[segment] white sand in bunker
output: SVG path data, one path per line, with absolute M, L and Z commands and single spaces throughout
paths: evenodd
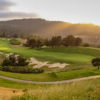
M 8 88 L 0 87 L 0 100 L 8 100 L 12 97 L 15 96 L 19 96 L 23 95 L 23 92 L 20 90 L 16 89 L 12 89 Z
M 70 64 L 62 63 L 57 63 L 49 64 L 48 62 L 44 62 L 38 61 L 38 60 L 34 58 L 30 58 L 30 65 L 35 65 L 32 67 L 37 68 L 41 68 L 45 66 L 48 66 L 48 68 L 55 68 L 53 67 L 63 68 L 69 65 Z

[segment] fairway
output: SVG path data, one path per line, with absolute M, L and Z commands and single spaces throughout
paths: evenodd
M 12 53 L 17 53 L 28 58 L 33 57 L 37 58 L 38 60 L 45 61 L 49 61 L 50 63 L 57 62 L 63 63 L 67 63 L 71 65 L 87 65 L 91 63 L 91 59 L 95 57 L 100 57 L 100 50 L 98 49 L 89 48 L 79 47 L 63 47 L 59 48 L 61 47 L 55 48 L 46 48 L 36 49 L 32 49 L 21 46 L 16 46 L 10 45 L 8 40 L 6 39 L 0 39 L 0 51 L 1 51 L 5 53 L 14 52 Z
M 22 46 L 16 46 L 12 45 L 9 43 L 9 39 L 5 39 L 4 38 L 0 39 L 0 51 L 4 53 L 16 53 L 21 55 L 29 59 L 30 57 L 34 57 L 41 61 L 48 61 L 50 63 L 58 62 L 63 63 L 65 63 L 70 64 L 63 69 L 59 69 L 55 68 L 49 69 L 47 70 L 53 70 L 49 73 L 45 73 L 47 72 L 40 74 L 24 74 L 16 73 L 6 72 L 0 71 L 0 75 L 2 75 L 19 79 L 27 80 L 38 81 L 49 81 L 66 80 L 73 79 L 83 77 L 96 75 L 100 75 L 100 72 L 95 68 L 91 65 L 91 60 L 96 57 L 100 57 L 100 50 L 98 49 L 93 48 L 77 47 L 64 47 L 50 48 L 32 49 Z

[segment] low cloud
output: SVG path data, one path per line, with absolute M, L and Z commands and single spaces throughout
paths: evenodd
M 8 0 L 0 0 L 0 20 L 10 19 L 19 18 L 38 18 L 39 16 L 37 14 L 33 13 L 17 12 L 12 12 L 10 11 L 10 7 L 17 5 L 15 3 L 11 2 Z
M 4 11 L 7 10 L 5 11 L 9 10 L 10 7 L 16 5 L 16 4 L 7 0 L 0 0 L 0 11 Z
M 0 18 L 18 18 L 23 17 L 21 18 L 27 17 L 25 18 L 34 17 L 35 18 L 39 16 L 36 14 L 30 13 L 18 12 L 0 12 Z

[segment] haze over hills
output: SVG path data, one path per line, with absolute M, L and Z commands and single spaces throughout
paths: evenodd
M 75 24 L 59 21 L 50 21 L 42 19 L 18 19 L 18 20 L 2 21 L 0 23 L 0 32 L 1 34 L 4 33 L 7 35 L 14 35 L 16 34 L 21 35 L 25 34 L 27 35 L 31 34 L 38 35 L 40 36 L 49 38 L 56 35 L 60 35 L 64 37 L 64 36 L 71 35 L 82 37 L 85 42 L 88 42 L 94 44 L 99 44 L 100 40 L 100 26 L 98 26 L 91 24 Z

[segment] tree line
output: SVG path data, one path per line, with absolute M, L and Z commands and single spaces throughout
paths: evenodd
M 73 35 L 69 35 L 63 38 L 60 36 L 54 36 L 50 39 L 44 39 L 37 37 L 31 37 L 27 38 L 27 40 L 25 44 L 24 45 L 31 48 L 40 48 L 44 46 L 53 47 L 51 48 L 62 46 L 81 46 L 83 42 L 81 38 L 77 37 L 74 37 Z

